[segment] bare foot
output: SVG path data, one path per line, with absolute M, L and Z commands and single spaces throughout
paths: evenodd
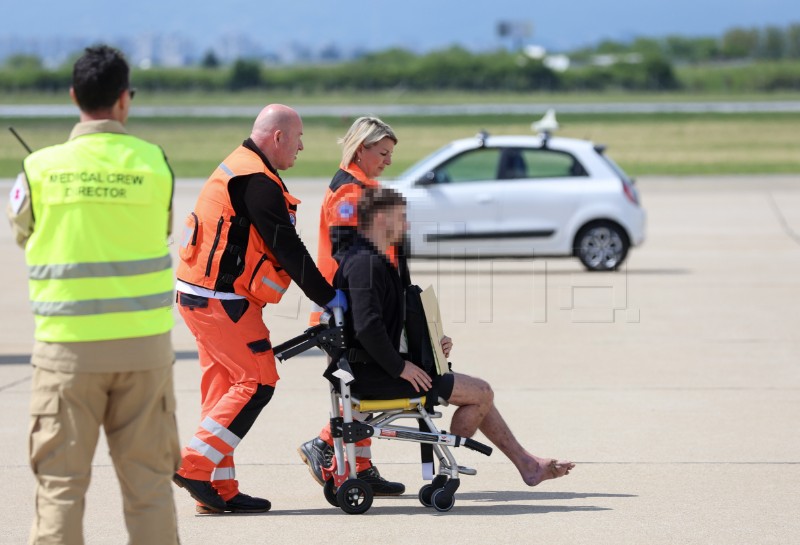
M 532 472 L 522 476 L 527 485 L 531 486 L 535 486 L 546 480 L 562 477 L 569 474 L 570 470 L 574 468 L 575 464 L 571 462 L 553 459 L 539 458 L 534 456 L 535 464 Z

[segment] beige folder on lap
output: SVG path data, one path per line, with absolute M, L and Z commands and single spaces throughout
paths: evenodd
M 444 335 L 441 316 L 437 298 L 432 286 L 428 286 L 421 294 L 421 300 L 425 314 L 430 338 L 438 374 L 441 375 L 450 372 L 447 360 L 441 348 L 441 340 Z

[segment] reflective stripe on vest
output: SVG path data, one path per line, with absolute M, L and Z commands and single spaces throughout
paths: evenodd
M 85 316 L 127 312 L 134 312 L 157 309 L 172 305 L 173 291 L 166 292 L 139 297 L 135 297 L 111 299 L 101 299 L 74 301 L 54 301 L 44 302 L 32 301 L 31 306 L 35 314 L 41 316 Z
M 34 313 L 37 340 L 48 342 L 80 342 L 142 337 L 166 333 L 172 326 L 173 275 L 166 237 L 173 190 L 173 176 L 160 148 L 130 135 L 111 133 L 91 133 L 33 153 L 25 159 L 24 166 L 29 184 L 35 228 L 26 246 L 31 306 Z
M 171 266 L 171 259 L 169 255 L 155 258 L 120 262 L 53 264 L 33 265 L 28 267 L 30 280 L 92 278 L 123 276 L 130 276 L 168 270 Z
M 284 294 L 288 289 L 281 286 L 267 277 L 263 275 L 261 282 L 280 294 Z

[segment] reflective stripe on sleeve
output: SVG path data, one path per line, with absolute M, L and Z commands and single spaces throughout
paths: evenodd
M 207 431 L 220 439 L 230 446 L 232 450 L 237 447 L 241 440 L 239 437 L 223 426 L 208 416 L 201 422 L 200 426 Z
M 32 265 L 28 267 L 28 275 L 30 280 L 58 280 L 67 279 L 90 278 L 113 277 L 117 276 L 124 277 L 163 271 L 171 267 L 171 259 L 170 254 L 156 258 L 128 261 L 61 264 Z
M 215 448 L 196 437 L 192 437 L 188 446 L 210 460 L 216 465 L 220 463 L 225 456 Z
M 152 310 L 171 306 L 174 293 L 170 291 L 156 294 L 134 297 L 107 299 L 99 299 L 76 301 L 50 301 L 46 302 L 38 301 L 32 301 L 31 306 L 34 314 L 41 316 L 84 316 L 125 312 L 134 312 Z

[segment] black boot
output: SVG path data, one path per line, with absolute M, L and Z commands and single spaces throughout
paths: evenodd
M 226 503 L 213 487 L 210 481 L 188 479 L 176 473 L 173 476 L 173 482 L 178 486 L 185 489 L 189 493 L 191 497 L 205 506 L 210 512 L 223 512 L 226 508 Z
M 297 450 L 302 460 L 308 467 L 309 471 L 314 479 L 322 486 L 324 486 L 324 481 L 322 475 L 322 468 L 331 466 L 334 453 L 334 448 L 318 437 L 301 445 Z
M 271 507 L 271 503 L 267 500 L 262 498 L 253 497 L 239 492 L 237 495 L 227 501 L 224 512 L 235 513 L 257 513 L 269 511 Z M 211 510 L 204 505 L 196 505 L 196 511 L 200 514 L 219 514 L 219 512 Z
M 374 496 L 397 496 L 405 493 L 405 486 L 401 483 L 388 481 L 382 477 L 375 466 L 371 465 L 368 469 L 357 473 L 357 477 L 369 484 L 373 491 Z

